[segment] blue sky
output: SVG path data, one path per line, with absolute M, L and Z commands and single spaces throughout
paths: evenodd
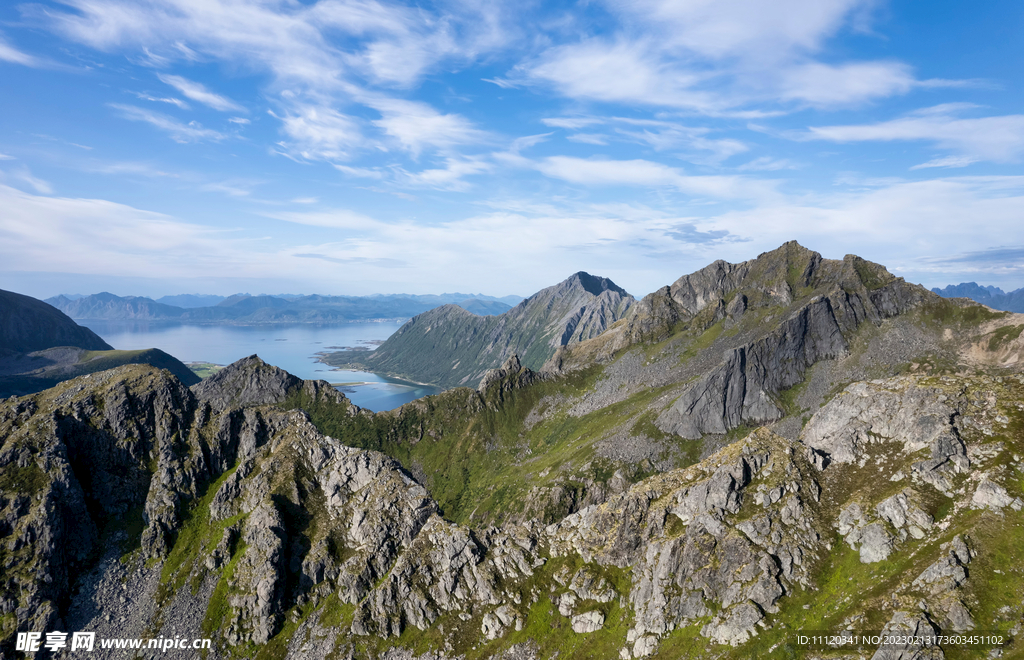
M 0 287 L 39 296 L 105 290 L 121 294 L 288 292 L 351 294 L 460 291 L 527 295 L 581 270 L 610 277 L 635 295 L 643 295 L 717 259 L 743 261 L 793 238 L 833 259 L 852 252 L 886 265 L 896 274 L 929 286 L 972 280 L 1013 290 L 1024 285 L 1024 5 L 1018 1 L 800 0 L 600 0 L 544 3 L 461 0 L 415 4 L 344 0 L 67 0 L 63 2 L 5 3 L 0 10 Z

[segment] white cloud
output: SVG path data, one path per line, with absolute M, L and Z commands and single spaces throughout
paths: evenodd
M 822 41 L 836 32 L 856 9 L 872 3 L 864 0 L 779 0 L 769 3 L 758 0 L 690 0 L 683 2 L 672 0 L 606 0 L 607 4 L 626 21 L 654 34 L 669 46 L 680 48 L 710 58 L 786 59 L 792 51 L 809 52 L 820 48 Z
M 380 227 L 384 224 L 363 214 L 348 209 L 334 209 L 320 212 L 288 212 L 266 213 L 267 217 L 293 223 L 318 227 L 362 231 Z
M 870 100 L 906 93 L 918 84 L 908 65 L 898 62 L 877 61 L 873 62 L 856 62 L 834 66 L 815 62 L 796 65 L 783 70 L 777 91 L 783 98 L 806 102 L 816 106 L 835 106 L 854 105 Z
M 774 196 L 774 185 L 769 181 L 748 179 L 736 176 L 690 176 L 677 169 L 655 162 L 641 159 L 627 160 L 586 159 L 562 156 L 552 156 L 536 162 L 535 167 L 545 175 L 566 181 L 591 186 L 663 186 L 675 188 L 687 194 L 725 199 L 769 198 Z
M 787 159 L 778 159 L 767 156 L 763 156 L 738 166 L 736 169 L 740 171 L 776 171 L 790 169 L 799 169 L 799 165 Z
M 103 200 L 36 196 L 0 184 L 0 205 L 6 210 L 0 216 L 0 260 L 5 270 L 35 271 L 43 269 L 77 273 L 153 277 L 186 275 L 188 270 L 209 259 L 212 266 L 225 257 L 225 249 L 217 242 L 217 233 L 205 228 L 176 221 L 170 217 Z M 217 270 L 225 269 L 232 259 L 215 266 Z M 60 254 L 59 264 L 54 262 L 54 254 Z
M 873 124 L 812 127 L 801 137 L 842 143 L 876 141 L 927 141 L 949 150 L 957 152 L 964 158 L 1006 163 L 1019 161 L 1024 154 L 1024 115 L 1011 115 L 976 118 L 961 118 L 955 115 L 965 108 L 961 105 L 944 105 L 925 109 L 897 119 Z M 952 166 L 947 162 L 931 166 Z
M 609 138 L 607 135 L 592 133 L 578 133 L 567 136 L 568 140 L 581 143 L 605 146 L 609 144 Z
M 233 101 L 221 95 L 211 92 L 203 84 L 175 75 L 158 74 L 158 78 L 167 85 L 172 86 L 188 98 L 208 106 L 216 110 L 226 112 L 244 112 L 245 109 Z
M 13 172 L 12 175 L 15 179 L 22 181 L 32 187 L 36 192 L 47 195 L 53 194 L 54 190 L 50 183 L 33 175 L 27 167 L 21 167 Z
M 416 158 L 427 147 L 446 149 L 459 145 L 478 144 L 490 141 L 490 136 L 485 132 L 476 128 L 468 119 L 456 114 L 441 114 L 425 103 L 394 99 L 374 99 L 367 102 L 383 115 L 381 119 L 371 122 L 397 141 Z
M 0 35 L 0 61 L 4 61 L 31 67 L 39 67 L 43 63 L 37 58 L 18 50 L 12 46 Z
M 284 133 L 292 140 L 283 145 L 292 153 L 308 160 L 343 160 L 348 158 L 353 150 L 364 143 L 364 139 L 356 120 L 327 106 L 300 105 L 281 117 L 270 111 L 271 116 L 281 120 Z
M 13 160 L 16 158 L 14 157 L 6 154 L 0 153 L 0 160 Z
M 426 169 L 415 173 L 403 172 L 404 176 L 399 179 L 399 183 L 407 183 L 414 186 L 421 186 L 449 190 L 465 190 L 470 187 L 462 178 L 490 171 L 494 168 L 491 164 L 478 159 L 447 158 L 443 168 Z
M 876 0 L 782 0 L 770 3 L 757 0 L 605 0 L 619 20 L 610 37 L 585 37 L 576 43 L 557 43 L 515 67 L 503 82 L 510 85 L 545 85 L 568 97 L 643 106 L 663 106 L 695 110 L 709 116 L 772 114 L 774 108 L 749 109 L 750 104 L 829 107 L 848 106 L 908 92 L 916 87 L 962 86 L 966 81 L 916 80 L 909 65 L 896 61 L 822 63 L 815 59 L 826 40 L 845 27 L 864 29 L 866 14 Z
M 208 183 L 200 186 L 200 190 L 207 192 L 218 192 L 229 196 L 238 198 L 250 196 L 251 192 L 249 188 L 252 184 L 252 182 L 237 181 L 232 180 L 215 183 Z
M 224 139 L 226 136 L 214 130 L 204 128 L 198 123 L 193 121 L 186 125 L 171 117 L 133 106 L 117 104 L 110 104 L 111 107 L 117 110 L 126 118 L 130 120 L 146 122 L 166 132 L 176 141 L 182 143 L 195 142 L 205 140 L 211 140 L 216 141 Z
M 232 117 L 227 120 L 231 123 L 242 125 L 248 125 L 252 122 L 249 119 L 241 117 Z
M 598 117 L 555 117 L 553 118 L 542 118 L 541 122 L 550 127 L 571 129 L 575 130 L 588 127 L 597 124 L 605 123 L 606 119 Z
M 569 97 L 611 102 L 636 103 L 644 105 L 661 105 L 711 110 L 721 104 L 711 95 L 695 88 L 709 76 L 677 66 L 663 58 L 657 45 L 644 41 L 589 39 L 579 43 L 553 47 L 534 60 L 519 66 L 510 76 L 513 81 L 551 84 L 559 93 Z
M 169 97 L 155 97 L 141 93 L 136 93 L 136 95 L 139 99 L 154 102 L 159 102 L 172 104 L 183 110 L 188 110 L 190 106 L 180 99 Z
M 965 167 L 978 161 L 978 159 L 967 156 L 948 156 L 933 159 L 924 163 L 913 166 L 909 169 L 914 170 L 932 168 L 956 168 Z
M 366 168 L 356 168 L 333 163 L 333 167 L 339 171 L 352 176 L 364 178 L 381 179 L 384 177 L 384 173 L 380 169 Z
M 140 175 L 150 177 L 161 177 L 180 178 L 178 174 L 170 173 L 160 169 L 151 164 L 143 162 L 135 162 L 128 161 L 124 162 L 117 162 L 99 165 L 91 165 L 85 168 L 86 171 L 108 174 L 119 174 Z

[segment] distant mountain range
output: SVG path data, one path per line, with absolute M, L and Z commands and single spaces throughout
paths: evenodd
M 1008 293 L 997 287 L 991 286 L 981 286 L 974 282 L 968 282 L 955 285 L 949 285 L 944 288 L 933 288 L 932 291 L 945 298 L 968 298 L 998 310 L 1019 313 L 1024 313 L 1024 287 Z
M 518 355 L 526 368 L 539 369 L 558 349 L 599 335 L 628 311 L 636 299 L 608 279 L 578 272 L 559 284 L 542 290 L 500 315 L 483 317 L 469 313 L 467 309 L 452 304 L 441 306 L 414 317 L 373 352 L 344 351 L 328 354 L 323 361 L 334 366 L 356 367 L 447 387 L 466 385 L 475 387 L 488 369 L 496 368 L 513 355 Z
M 176 321 L 198 323 L 273 324 L 280 323 L 323 323 L 388 319 L 406 319 L 444 304 L 454 304 L 471 313 L 483 316 L 503 313 L 522 298 L 514 296 L 497 298 L 480 294 L 396 295 L 349 296 L 238 294 L 227 297 L 188 294 L 163 297 L 157 300 L 146 297 L 116 295 L 104 292 L 80 297 L 60 295 L 44 301 L 75 319 L 120 321 L 129 320 L 152 321 Z

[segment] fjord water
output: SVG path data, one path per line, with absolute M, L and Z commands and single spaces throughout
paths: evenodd
M 102 321 L 78 320 L 79 324 L 90 328 L 117 350 L 158 348 L 185 362 L 207 362 L 225 365 L 252 354 L 303 379 L 326 380 L 334 384 L 358 406 L 374 411 L 389 410 L 420 397 L 439 392 L 439 388 L 389 378 L 369 372 L 333 370 L 330 366 L 317 362 L 317 353 L 347 347 L 375 347 L 371 342 L 385 340 L 401 326 L 400 322 L 374 322 L 327 325 L 306 324 L 250 326 L 216 325 L 194 325 L 132 321 Z

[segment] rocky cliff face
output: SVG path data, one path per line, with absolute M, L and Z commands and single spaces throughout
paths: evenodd
M 357 366 L 447 387 L 476 385 L 488 369 L 496 368 L 513 355 L 517 355 L 524 365 L 537 370 L 559 347 L 572 345 L 599 335 L 627 312 L 635 299 L 609 280 L 580 272 L 555 286 L 544 289 L 500 315 L 483 317 L 474 315 L 455 305 L 446 305 L 414 317 L 383 344 L 368 355 L 337 353 L 330 354 L 324 361 L 335 366 Z
M 785 414 L 779 403 L 779 393 L 804 381 L 806 371 L 819 361 L 847 356 L 851 341 L 863 324 L 880 325 L 884 320 L 908 312 L 934 296 L 889 274 L 884 268 L 849 254 L 843 261 L 828 260 L 792 241 L 753 260 L 733 265 L 720 260 L 649 295 L 634 306 L 621 325 L 595 340 L 558 353 L 544 368 L 558 373 L 597 361 L 610 361 L 631 347 L 672 340 L 688 342 L 685 355 L 702 367 L 672 406 L 659 413 L 656 425 L 663 431 L 689 439 L 698 439 L 707 434 L 723 434 L 742 425 L 754 426 L 780 420 Z

